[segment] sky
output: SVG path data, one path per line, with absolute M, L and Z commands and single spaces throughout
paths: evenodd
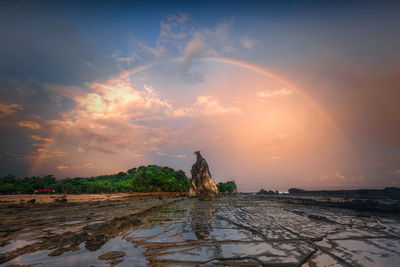
M 400 3 L 396 1 L 79 1 L 1 1 L 0 9 L 0 175 L 14 174 L 20 177 L 52 174 L 58 177 L 88 177 L 96 175 L 117 173 L 142 165 L 155 164 L 184 170 L 188 176 L 195 159 L 193 152 L 199 150 L 208 162 L 212 176 L 218 182 L 235 180 L 240 191 L 257 191 L 262 188 L 285 191 L 289 188 L 328 189 L 381 188 L 400 185 L 400 33 Z

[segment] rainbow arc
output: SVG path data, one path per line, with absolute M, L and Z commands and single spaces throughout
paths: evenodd
M 320 104 L 305 91 L 296 86 L 285 78 L 267 69 L 257 65 L 252 64 L 247 62 L 229 58 L 219 57 L 212 57 L 208 58 L 204 58 L 199 60 L 205 61 L 232 65 L 251 70 L 278 81 L 289 88 L 293 90 L 302 96 L 318 108 L 318 109 L 325 117 L 328 120 L 339 136 L 344 137 L 344 136 L 340 128 L 336 122 Z M 59 130 L 53 133 L 53 138 L 49 138 L 49 140 L 42 145 L 41 149 L 33 163 L 31 167 L 30 174 L 34 173 L 37 168 L 43 161 L 46 157 L 49 150 Z M 134 74 L 139 73 L 148 69 L 158 64 L 156 63 L 149 63 L 127 70 L 116 76 L 109 79 L 106 84 L 111 85 L 119 80 L 124 79 Z M 78 107 L 76 106 L 66 114 L 67 117 L 72 114 L 76 111 Z M 179 61 L 177 58 L 170 61 Z

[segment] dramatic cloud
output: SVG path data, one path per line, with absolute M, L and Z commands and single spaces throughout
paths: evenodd
M 89 85 L 90 91 L 85 95 L 81 95 L 81 91 L 77 89 L 78 94 L 74 99 L 76 104 L 74 108 L 62 115 L 62 119 L 47 122 L 50 126 L 50 132 L 57 132 L 56 137 L 52 144 L 53 149 L 63 150 L 70 146 L 76 146 L 76 150 L 69 153 L 89 153 L 93 152 L 112 155 L 121 153 L 142 154 L 151 151 L 159 151 L 169 145 L 180 131 L 181 120 L 202 116 L 225 115 L 241 115 L 241 110 L 235 107 L 228 107 L 221 105 L 216 97 L 210 96 L 199 96 L 191 106 L 185 107 L 176 107 L 162 97 L 151 85 L 144 85 L 142 89 L 133 87 L 128 78 L 113 80 L 102 83 L 95 82 Z M 159 155 L 182 158 L 186 155 L 158 152 Z M 32 136 L 32 140 L 43 141 L 48 140 L 39 136 Z M 38 151 L 53 156 L 55 155 L 46 151 Z

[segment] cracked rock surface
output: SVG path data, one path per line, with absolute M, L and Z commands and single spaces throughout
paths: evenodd
M 23 211 L 7 215 L 1 214 L 1 229 L 0 266 L 19 265 L 26 266 L 221 266 L 400 266 L 400 217 L 367 215 L 348 210 L 289 204 L 273 198 L 246 194 L 236 194 L 227 196 L 220 196 L 207 201 L 195 198 L 168 198 L 161 201 L 157 199 L 137 200 L 129 200 L 99 207 L 95 210 L 83 207 L 72 211 L 74 216 L 65 209 L 53 210 L 44 215 L 34 211 Z M 93 213 L 88 220 L 88 210 Z

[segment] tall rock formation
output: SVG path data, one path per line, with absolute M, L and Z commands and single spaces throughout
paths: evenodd
M 215 182 L 212 178 L 209 169 L 208 165 L 205 159 L 201 156 L 200 151 L 197 151 L 194 153 L 197 157 L 196 163 L 192 166 L 191 173 L 192 176 L 191 181 L 191 187 L 188 195 L 194 196 L 201 195 L 213 196 L 218 194 L 218 189 Z

